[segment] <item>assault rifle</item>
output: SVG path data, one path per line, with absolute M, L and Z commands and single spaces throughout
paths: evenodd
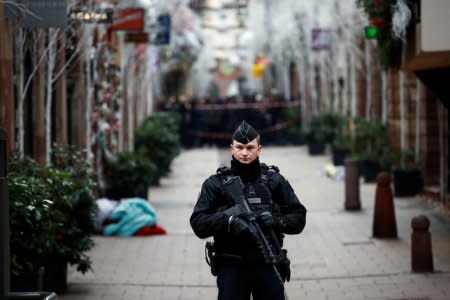
M 229 215 L 241 214 L 246 216 L 250 229 L 265 260 L 265 262 L 272 265 L 280 284 L 284 284 L 283 278 L 287 279 L 289 282 L 290 276 L 289 260 L 286 255 L 286 250 L 282 249 L 278 241 L 278 239 L 273 229 L 269 229 L 274 245 L 272 246 L 267 239 L 256 220 L 256 214 L 253 212 L 248 203 L 243 192 L 244 186 L 239 176 L 234 176 L 224 182 L 223 189 L 226 195 L 233 201 L 234 205 L 226 210 L 225 213 Z M 283 274 L 283 276 L 280 274 L 280 270 Z

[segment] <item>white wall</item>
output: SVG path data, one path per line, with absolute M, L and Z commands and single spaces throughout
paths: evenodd
M 422 0 L 421 5 L 421 49 L 426 52 L 441 51 L 445 51 L 450 50 L 450 0 Z

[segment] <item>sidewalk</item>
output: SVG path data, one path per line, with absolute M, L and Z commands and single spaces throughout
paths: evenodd
M 306 147 L 268 147 L 263 149 L 260 161 L 279 166 L 282 173 L 289 181 L 308 211 L 306 228 L 301 235 L 287 236 L 285 240 L 292 266 L 292 277 L 286 288 L 289 299 L 352 299 L 439 300 L 450 299 L 450 218 L 416 198 L 395 198 L 398 239 L 371 239 L 375 188 L 375 184 L 360 184 L 362 210 L 358 212 L 348 212 L 344 210 L 344 182 L 330 179 L 321 175 L 322 168 L 331 161 L 329 156 L 309 157 Z M 68 277 L 69 285 L 67 293 L 58 297 L 63 300 L 124 299 L 139 299 L 164 300 L 185 299 L 208 300 L 218 298 L 215 280 L 204 260 L 204 242 L 193 235 L 189 223 L 189 217 L 204 178 L 212 174 L 220 163 L 228 163 L 231 157 L 228 150 L 210 149 L 186 150 L 174 161 L 171 175 L 161 181 L 161 187 L 151 187 L 149 197 L 158 214 L 158 223 L 167 229 L 169 235 L 131 238 L 95 237 L 96 247 L 90 252 L 94 271 L 83 275 L 70 268 Z M 434 267 L 436 272 L 429 274 L 411 273 L 410 250 L 411 218 L 420 214 L 426 214 L 431 221 Z

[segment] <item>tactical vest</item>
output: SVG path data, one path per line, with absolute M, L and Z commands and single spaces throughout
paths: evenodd
M 259 212 L 268 211 L 272 213 L 279 213 L 279 205 L 273 201 L 272 194 L 268 180 L 269 178 L 270 172 L 280 172 L 276 166 L 268 166 L 262 163 L 260 168 L 261 174 L 258 178 L 253 181 L 245 182 L 244 185 L 244 193 L 249 205 L 254 212 Z M 232 171 L 230 167 L 222 166 L 217 171 L 217 175 L 220 177 L 222 185 L 226 181 L 230 179 L 231 177 L 236 176 Z

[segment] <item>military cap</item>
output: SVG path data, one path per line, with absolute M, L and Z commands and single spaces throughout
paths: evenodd
M 239 143 L 246 144 L 253 140 L 259 135 L 257 131 L 249 124 L 244 120 L 240 124 L 235 131 L 232 136 L 233 140 L 235 140 L 239 142 Z

